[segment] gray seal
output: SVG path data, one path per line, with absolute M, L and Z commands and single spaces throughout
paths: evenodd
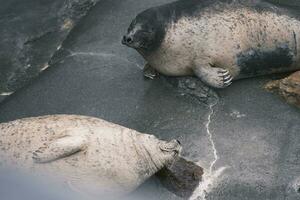
M 53 115 L 33 118 L 27 118 L 0 124 L 0 165 L 35 174 L 49 176 L 67 183 L 73 189 L 89 196 L 97 197 L 107 195 L 120 196 L 131 192 L 151 176 L 164 167 L 171 164 L 178 156 L 181 150 L 181 145 L 176 139 L 169 142 L 160 140 L 153 135 L 143 134 L 133 130 L 96 118 L 72 115 Z
M 286 72 L 300 69 L 300 59 L 298 51 L 300 46 L 300 15 L 299 8 L 289 8 L 262 0 L 180 0 L 175 2 L 148 9 L 140 13 L 132 22 L 122 40 L 123 44 L 135 49 L 143 56 L 150 66 L 160 73 L 170 76 L 178 76 L 195 75 L 208 85 L 217 88 L 223 88 L 229 86 L 233 80 L 275 73 Z

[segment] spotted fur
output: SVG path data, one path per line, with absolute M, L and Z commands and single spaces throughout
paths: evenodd
M 111 195 L 120 195 L 125 194 L 133 190 L 145 180 L 176 158 L 181 148 L 177 141 L 166 142 L 158 139 L 154 136 L 140 133 L 136 131 L 99 119 L 90 117 L 70 115 L 54 115 L 34 118 L 28 118 L 0 124 L 0 166 L 14 168 L 35 174 L 40 174 L 48 176 L 55 179 L 61 180 L 81 192 L 95 196 L 106 194 Z
M 139 14 L 131 25 L 133 28 L 137 23 L 139 28 L 132 32 L 133 29 L 129 28 L 134 44 L 140 43 L 144 40 L 151 41 L 155 45 L 150 48 L 139 48 L 139 45 L 124 44 L 134 48 L 143 55 L 149 65 L 161 73 L 170 76 L 175 76 L 196 75 L 203 81 L 212 87 L 222 88 L 230 85 L 232 80 L 274 73 L 291 71 L 300 69 L 299 45 L 300 35 L 300 20 L 297 10 L 292 10 L 260 0 L 178 0 L 180 1 L 149 9 Z M 164 27 L 163 31 L 155 32 L 157 35 L 153 37 L 136 38 L 135 35 L 141 31 L 147 30 L 148 18 L 155 21 L 153 29 L 156 30 L 156 27 Z

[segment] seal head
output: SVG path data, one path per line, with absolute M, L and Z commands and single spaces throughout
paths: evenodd
M 164 37 L 165 33 L 165 32 L 162 20 L 158 19 L 160 18 L 158 14 L 155 10 L 151 9 L 149 9 L 137 15 L 136 17 L 131 23 L 128 29 L 126 34 L 123 36 L 122 43 L 123 44 L 127 46 L 135 49 L 142 54 L 145 53 L 153 51 L 159 47 Z
M 181 143 L 177 140 L 172 140 L 168 142 L 159 139 L 153 135 L 151 135 L 143 134 L 139 136 L 139 144 L 141 144 L 143 148 L 139 148 L 144 150 L 145 156 L 144 155 L 145 159 L 147 157 L 151 159 L 154 165 L 154 167 L 153 171 L 155 171 L 159 170 L 165 166 L 173 163 L 174 160 L 180 155 L 182 148 Z
M 294 10 L 268 3 L 264 0 L 179 0 L 160 6 L 151 8 L 138 15 L 133 21 L 123 39 L 123 44 L 135 49 L 142 55 L 147 62 L 148 68 L 152 68 L 161 74 L 169 76 L 187 76 L 194 75 L 207 85 L 216 88 L 224 88 L 229 86 L 234 80 L 270 74 L 299 70 L 300 57 L 299 50 L 300 30 L 299 9 Z

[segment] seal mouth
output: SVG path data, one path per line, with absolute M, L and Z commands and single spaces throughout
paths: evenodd
M 124 35 L 121 41 L 122 44 L 129 47 L 137 50 L 140 49 L 146 49 L 146 46 L 145 46 L 140 42 L 134 40 L 133 36 L 129 35 Z

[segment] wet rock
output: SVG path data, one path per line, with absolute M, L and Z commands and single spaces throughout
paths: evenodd
M 294 182 L 292 186 L 295 192 L 299 195 L 300 195 L 300 177 L 298 177 Z
M 267 0 L 268 2 L 276 4 L 279 4 L 287 6 L 300 6 L 300 1 L 298 0 Z
M 199 80 L 198 78 L 194 77 L 164 77 L 170 84 L 177 88 L 182 95 L 188 95 L 198 100 L 199 102 L 207 104 L 212 104 L 218 100 L 218 96 L 216 92 L 212 89 Z
M 295 190 L 300 196 L 300 184 L 299 186 L 300 183 L 297 184 L 299 185 L 296 185 L 294 189 L 295 189 Z
M 121 45 L 120 41 L 131 20 L 138 13 L 147 8 L 160 4 L 166 3 L 172 0 L 101 0 L 77 25 L 61 48 L 66 50 L 66 58 L 58 62 L 27 87 L 17 92 L 0 105 L 0 121 L 3 122 L 25 117 L 63 113 L 69 113 L 99 117 L 140 131 L 154 134 L 163 139 L 177 138 L 181 141 L 185 150 L 183 155 L 190 160 L 201 161 L 206 168 L 213 159 L 212 149 L 208 139 L 205 125 L 207 121 L 208 108 L 200 104 L 188 95 L 180 95 L 176 86 L 178 82 L 175 77 L 174 86 L 162 78 L 151 80 L 144 80 L 142 73 L 143 60 L 137 53 Z M 269 77 L 259 77 L 237 81 L 227 89 L 217 90 L 221 100 L 215 109 L 210 128 L 213 134 L 219 158 L 217 166 L 226 166 L 230 167 L 207 196 L 207 200 L 242 200 L 246 199 L 264 200 L 268 199 L 277 200 L 285 199 L 285 190 L 290 181 L 299 175 L 299 150 L 300 136 L 299 109 L 280 102 L 278 96 L 269 94 L 261 88 Z M 155 178 L 148 181 L 140 187 L 141 198 L 134 198 L 140 200 L 183 200 L 160 186 L 159 180 Z M 75 53 L 80 52 L 93 52 L 100 55 L 86 55 L 68 56 L 70 51 Z M 247 115 L 241 118 L 231 117 L 232 110 Z M 289 200 L 296 200 L 295 195 L 294 189 Z M 100 56 L 112 53 L 116 56 Z
M 25 1 L 21 0 L 13 0 L 1 2 L 0 14 L 1 18 L 0 23 L 1 27 L 5 27 L 0 30 L 1 37 L 0 42 L 1 49 L 0 50 L 0 97 L 0 101 L 6 96 L 21 87 L 48 67 L 48 64 L 54 54 L 60 47 L 64 40 L 75 25 L 98 0 L 67 0 L 39 1 L 29 0 Z
M 297 177 L 297 178 L 291 181 L 287 188 L 286 192 L 287 194 L 287 198 L 285 199 L 289 200 L 292 199 L 290 200 L 299 199 L 300 197 L 300 177 Z
M 280 80 L 271 81 L 265 85 L 265 89 L 269 90 L 270 91 L 279 93 L 289 104 L 292 104 L 298 106 L 300 109 L 300 71 L 299 71 L 295 73 L 294 73 L 288 77 Z
M 174 162 L 171 166 L 165 168 L 157 173 L 157 176 L 161 182 L 163 186 L 167 188 L 168 190 L 181 197 L 182 197 L 186 198 L 191 196 L 199 184 L 202 179 L 203 172 L 203 168 L 190 161 L 188 161 L 183 158 L 178 158 L 178 160 Z

